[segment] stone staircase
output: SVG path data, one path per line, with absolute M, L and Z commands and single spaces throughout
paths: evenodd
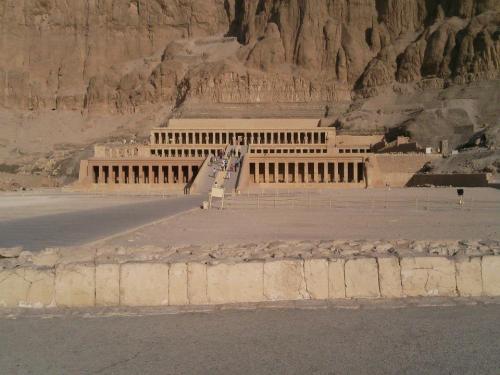
M 211 189 L 214 182 L 214 178 L 210 161 L 211 156 L 209 155 L 205 160 L 190 188 L 190 194 L 200 194 L 204 195 L 208 194 Z
M 233 171 L 230 174 L 230 178 L 226 179 L 224 184 L 225 194 L 228 195 L 233 195 L 236 191 L 237 186 L 242 169 L 243 160 L 248 150 L 248 146 L 243 146 L 243 144 L 240 148 L 240 167 L 237 172 Z M 239 158 L 233 157 L 229 160 L 229 165 L 234 164 Z M 228 146 L 228 152 L 236 148 L 233 146 Z

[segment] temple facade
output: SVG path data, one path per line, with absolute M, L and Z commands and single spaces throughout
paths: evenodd
M 374 152 L 383 139 L 382 133 L 369 136 L 338 134 L 334 127 L 320 127 L 320 119 L 171 119 L 166 127 L 151 129 L 148 144 L 125 144 L 110 146 L 95 146 L 94 157 L 81 162 L 80 168 L 79 185 L 88 189 L 101 190 L 164 190 L 175 189 L 194 192 L 199 190 L 210 169 L 209 165 L 212 155 L 227 154 L 233 149 L 237 151 L 241 167 L 235 177 L 231 189 L 242 190 L 253 187 L 284 186 L 288 188 L 318 186 L 368 187 L 370 181 L 380 180 L 380 176 L 369 176 L 370 172 L 377 175 L 376 164 L 371 161 L 378 157 Z M 421 167 L 421 156 L 414 168 Z

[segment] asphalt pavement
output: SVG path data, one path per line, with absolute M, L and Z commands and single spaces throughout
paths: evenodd
M 156 221 L 191 209 L 200 206 L 203 199 L 201 196 L 194 195 L 153 200 L 107 207 L 46 215 L 0 222 L 0 247 L 7 247 L 22 246 L 27 250 L 36 251 L 47 247 L 70 246 L 81 245 Z
M 154 314 L 139 316 L 113 315 L 105 317 L 84 313 L 68 312 L 58 317 L 42 316 L 32 317 L 20 316 L 0 318 L 0 373 L 5 374 L 355 374 L 487 374 L 498 375 L 500 371 L 500 305 L 484 305 L 477 306 L 381 308 L 352 310 L 335 308 L 321 309 L 281 309 L 214 311 L 206 313 Z

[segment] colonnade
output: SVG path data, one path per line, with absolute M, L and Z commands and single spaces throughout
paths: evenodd
M 205 158 L 211 155 L 216 155 L 218 150 L 223 152 L 224 148 L 219 149 L 199 148 L 151 148 L 151 155 L 154 156 L 169 158 L 190 157 L 196 157 Z
M 101 163 L 103 164 L 92 165 L 89 167 L 91 171 L 92 182 L 98 184 L 186 184 L 190 182 L 195 178 L 200 166 L 198 164 L 188 163 L 152 164 L 121 164 Z
M 248 171 L 251 183 L 351 183 L 359 183 L 365 181 L 364 170 L 364 163 L 361 161 L 309 161 L 277 162 L 261 162 L 255 161 L 248 164 Z
M 313 130 L 281 131 L 270 130 L 250 131 L 222 131 L 218 130 L 208 131 L 161 131 L 155 130 L 151 133 L 150 140 L 151 145 L 168 144 L 198 145 L 203 144 L 223 145 L 232 144 L 307 144 L 326 144 L 329 138 L 330 131 L 322 130 Z

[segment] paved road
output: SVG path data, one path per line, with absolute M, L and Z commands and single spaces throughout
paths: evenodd
M 37 250 L 50 247 L 80 245 L 136 227 L 169 216 L 194 208 L 200 205 L 203 198 L 199 196 L 184 196 L 143 202 L 81 211 L 68 212 L 0 222 L 0 247 L 22 246 L 28 250 Z
M 462 306 L 449 307 L 408 307 L 400 309 L 365 309 L 285 310 L 226 311 L 164 315 L 95 317 L 70 313 L 52 319 L 22 316 L 15 319 L 0 319 L 0 369 L 3 374 L 371 374 L 500 374 L 500 305 Z

